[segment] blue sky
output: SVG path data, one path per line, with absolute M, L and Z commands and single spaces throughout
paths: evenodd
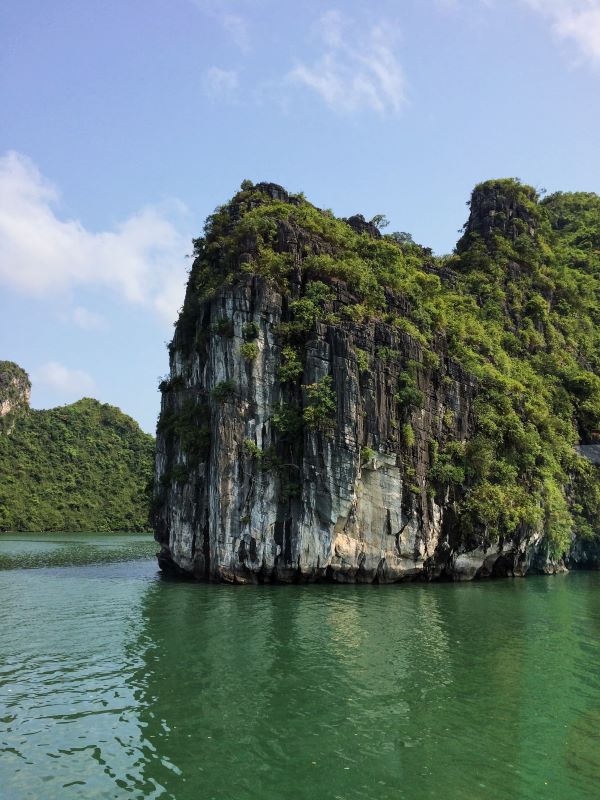
M 191 237 L 200 234 L 205 216 L 234 193 L 243 179 L 276 181 L 339 215 L 386 213 L 394 230 L 404 230 L 439 253 L 452 250 L 466 215 L 465 203 L 474 184 L 487 178 L 514 176 L 546 190 L 600 190 L 600 0 L 385 0 L 332 2 L 261 0 L 3 0 L 0 37 L 0 358 L 15 360 L 32 374 L 34 407 L 51 407 L 88 395 L 119 406 L 153 432 L 159 405 L 156 379 L 167 371 L 166 343 L 182 299 Z

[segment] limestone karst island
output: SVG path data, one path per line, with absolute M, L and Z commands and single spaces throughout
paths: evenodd
M 361 0 L 289 2 L 273 0 L 0 0 L 0 800 L 600 800 L 600 0 Z
M 209 216 L 202 236 L 197 239 L 184 303 L 169 348 L 169 375 L 163 380 L 151 514 L 162 568 L 203 579 L 232 582 L 310 582 L 371 583 L 552 573 L 600 565 L 600 365 L 599 312 L 600 248 L 600 197 L 591 193 L 556 193 L 541 199 L 532 187 L 507 179 L 484 182 L 473 189 L 466 225 L 453 254 L 440 259 L 405 233 L 386 233 L 384 217 L 340 219 L 275 184 L 244 182 L 232 199 Z
M 404 233 L 389 233 L 384 216 L 339 218 L 273 183 L 244 183 L 229 203 L 217 208 L 194 243 L 185 299 L 168 346 L 169 373 L 153 382 L 162 399 L 155 439 L 118 408 L 87 398 L 46 410 L 35 408 L 36 379 L 12 361 L 0 361 L 0 625 L 4 636 L 0 662 L 2 799 L 85 800 L 104 797 L 162 800 L 431 800 L 563 800 L 595 800 L 600 772 L 598 680 L 600 529 L 600 197 L 590 193 L 557 193 L 544 197 L 515 180 L 493 180 L 474 187 L 465 226 L 453 253 L 442 258 Z M 137 358 L 126 348 L 114 358 Z
M 600 0 L 361 0 L 290 2 L 274 0 L 0 0 L 0 800 L 600 800 Z

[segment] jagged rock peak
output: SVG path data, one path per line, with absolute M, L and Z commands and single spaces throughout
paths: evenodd
M 462 252 L 469 247 L 474 235 L 479 235 L 489 243 L 495 231 L 515 241 L 520 235 L 535 236 L 539 223 L 540 217 L 537 191 L 532 187 L 521 183 L 516 179 L 502 179 L 500 180 L 490 180 L 477 185 L 473 190 L 469 203 L 470 211 L 464 230 L 464 234 L 457 245 L 457 251 Z
M 254 190 L 266 194 L 273 200 L 286 203 L 290 201 L 290 196 L 287 190 L 280 185 L 272 182 L 260 182 L 254 186 Z
M 248 180 L 244 180 L 242 183 L 238 192 L 232 199 L 232 203 L 234 206 L 239 202 L 247 199 L 249 194 L 255 197 L 258 195 L 263 195 L 271 201 L 294 205 L 298 205 L 303 195 L 290 193 L 282 186 L 273 182 L 264 181 L 254 184 Z M 254 202 L 249 204 L 253 206 Z
M 381 238 L 381 233 L 374 223 L 366 220 L 362 214 L 356 214 L 348 218 L 343 219 L 356 233 L 361 234 L 366 233 L 374 238 L 378 239 Z

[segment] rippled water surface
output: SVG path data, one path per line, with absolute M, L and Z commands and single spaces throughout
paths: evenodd
M 144 537 L 0 536 L 0 796 L 7 799 L 152 798 L 237 800 L 439 798 L 447 800 L 567 798 L 596 800 L 600 795 L 600 573 L 588 573 L 459 585 L 409 585 L 386 587 L 222 587 L 163 581 L 147 556 L 156 546 Z

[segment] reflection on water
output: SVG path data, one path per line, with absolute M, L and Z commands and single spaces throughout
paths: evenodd
M 143 798 L 266 800 L 273 798 L 446 798 L 595 798 L 600 775 L 599 574 L 593 573 L 465 585 L 374 587 L 220 587 L 163 581 L 151 561 L 58 569 L 0 572 L 1 675 L 0 778 L 9 798 Z
M 158 547 L 150 535 L 130 534 L 53 534 L 0 534 L 0 570 L 7 569 L 40 568 L 59 566 L 74 566 L 153 558 Z

